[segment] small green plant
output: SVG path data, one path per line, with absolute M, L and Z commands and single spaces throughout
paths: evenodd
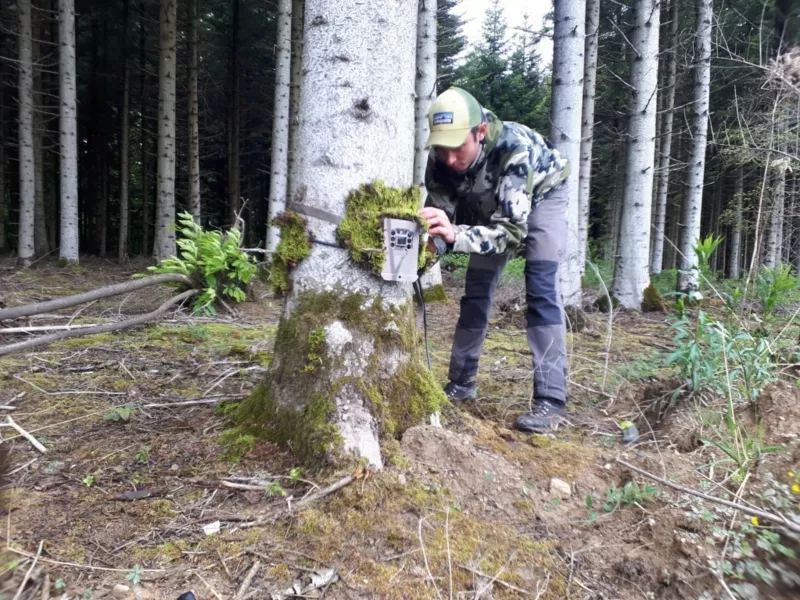
M 91 487 L 95 482 L 95 475 L 93 474 L 89 474 L 81 479 L 81 482 L 87 487 Z
M 252 258 L 241 250 L 242 233 L 236 226 L 223 233 L 216 231 L 206 231 L 195 223 L 191 214 L 184 212 L 178 218 L 179 223 L 178 230 L 181 237 L 177 242 L 180 257 L 173 256 L 163 260 L 156 266 L 148 267 L 148 271 L 156 273 L 180 273 L 195 280 L 204 291 L 194 300 L 194 311 L 209 314 L 216 314 L 216 309 L 214 305 L 217 299 L 224 296 L 237 302 L 244 302 L 247 297 L 245 287 L 256 274 L 257 268 Z
M 82 600 L 91 600 L 93 593 L 92 589 L 90 588 L 84 591 L 81 596 Z
M 624 505 L 632 505 L 641 504 L 653 500 L 659 493 L 658 489 L 648 484 L 641 485 L 634 481 L 630 481 L 621 488 L 612 483 L 611 489 L 607 490 L 605 500 L 603 504 L 603 510 L 609 513 Z
M 290 470 L 289 475 L 291 481 L 296 483 L 300 480 L 300 476 L 302 473 L 303 469 L 300 467 L 295 467 Z
M 265 487 L 267 495 L 271 497 L 278 496 L 287 496 L 286 490 L 277 482 L 271 482 Z
M 773 268 L 762 268 L 758 275 L 757 283 L 755 287 L 756 295 L 761 303 L 762 315 L 765 320 L 771 319 L 778 304 L 790 300 L 792 295 L 800 289 L 800 279 L 791 274 L 791 265 L 778 265 Z
M 144 445 L 135 456 L 136 463 L 145 464 L 149 461 L 149 447 L 145 446 Z
M 122 421 L 127 422 L 135 412 L 135 411 L 132 405 L 126 404 L 126 405 L 114 408 L 103 416 L 104 420 L 116 422 Z
M 724 238 L 716 236 L 713 233 L 708 235 L 705 239 L 699 240 L 693 248 L 698 261 L 699 271 L 701 275 L 700 280 L 700 287 L 702 287 L 704 282 L 714 281 L 715 277 L 709 265 L 711 257 L 715 251 L 722 242 Z
M 317 366 L 322 364 L 322 351 L 326 337 L 326 333 L 324 327 L 319 327 L 308 334 L 308 342 L 307 363 L 304 368 L 304 372 L 313 372 L 316 370 Z
M 56 591 L 62 591 L 66 589 L 67 588 L 67 584 L 66 583 L 63 579 L 59 578 L 54 584 L 54 587 Z
M 135 587 L 141 583 L 141 577 L 144 573 L 144 569 L 140 565 L 136 564 L 128 575 L 126 575 L 126 579 L 129 580 Z

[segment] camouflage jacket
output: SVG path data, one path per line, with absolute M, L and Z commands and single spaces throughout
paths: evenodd
M 490 111 L 484 109 L 484 118 L 487 123 L 487 133 L 480 151 L 470 168 L 461 175 L 436 160 L 433 151 L 429 154 L 425 182 L 428 194 L 426 204 L 443 210 L 455 226 L 455 241 L 449 249 L 454 252 L 475 253 L 489 255 L 517 250 L 526 237 L 528 215 L 547 192 L 560 186 L 569 176 L 569 162 L 540 134 L 521 124 L 501 121 Z M 445 249 L 437 243 L 441 251 Z

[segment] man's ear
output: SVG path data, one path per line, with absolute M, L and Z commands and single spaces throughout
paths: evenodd
M 487 131 L 487 124 L 483 121 L 479 126 L 478 130 L 479 136 L 479 141 L 483 141 L 486 135 Z

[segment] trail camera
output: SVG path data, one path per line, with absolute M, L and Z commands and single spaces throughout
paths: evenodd
M 417 222 L 399 219 L 386 218 L 383 221 L 385 259 L 382 274 L 384 280 L 393 281 L 413 282 L 417 280 L 419 248 L 419 226 Z

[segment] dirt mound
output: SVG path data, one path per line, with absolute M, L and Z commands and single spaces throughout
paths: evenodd
M 779 382 L 764 389 L 758 400 L 759 415 L 763 423 L 765 436 L 772 442 L 785 443 L 800 439 L 800 388 L 787 382 Z

